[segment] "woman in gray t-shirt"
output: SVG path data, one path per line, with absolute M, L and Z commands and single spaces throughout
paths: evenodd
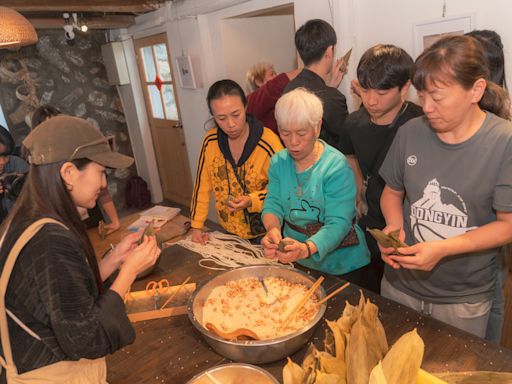
M 380 203 L 386 222 L 385 232 L 402 227 L 401 238 L 411 247 L 399 248 L 401 255 L 393 254 L 393 249 L 381 249 L 383 259 L 387 264 L 382 286 L 382 294 L 446 322 L 480 336 L 484 336 L 496 279 L 496 255 L 500 246 L 512 241 L 512 125 L 508 120 L 508 97 L 502 88 L 490 82 L 483 49 L 474 39 L 462 35 L 442 39 L 422 53 L 415 63 L 413 82 L 419 94 L 425 116 L 414 119 L 400 128 L 379 173 L 387 183 Z

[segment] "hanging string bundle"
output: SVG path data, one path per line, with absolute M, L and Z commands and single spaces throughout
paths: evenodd
M 194 252 L 199 254 L 203 257 L 199 262 L 199 266 L 213 270 L 224 270 L 243 266 L 264 264 L 279 265 L 278 261 L 265 258 L 261 246 L 252 244 L 249 241 L 234 235 L 226 234 L 215 231 L 216 232 L 209 232 L 209 241 L 204 245 L 193 242 L 189 236 L 183 240 L 178 241 L 177 244 Z

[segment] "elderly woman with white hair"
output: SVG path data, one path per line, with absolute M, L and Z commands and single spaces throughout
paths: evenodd
M 262 213 L 263 220 L 267 233 L 261 242 L 266 257 L 279 259 L 282 263 L 295 262 L 309 268 L 336 275 L 342 275 L 346 279 L 355 283 L 359 281 L 358 270 L 368 264 L 370 259 L 363 232 L 355 223 L 356 210 L 355 206 L 356 188 L 353 174 L 350 166 L 343 154 L 323 141 L 319 139 L 323 110 L 322 102 L 317 96 L 303 88 L 298 88 L 280 97 L 276 105 L 276 117 L 280 136 L 287 149 L 274 155 L 271 160 L 267 195 Z

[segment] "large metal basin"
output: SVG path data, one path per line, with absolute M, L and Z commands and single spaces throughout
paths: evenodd
M 245 363 L 260 364 L 277 361 L 291 355 L 303 346 L 310 338 L 326 310 L 326 305 L 322 304 L 313 320 L 303 329 L 279 338 L 257 341 L 237 340 L 231 341 L 225 340 L 203 327 L 202 322 L 202 308 L 211 291 L 216 287 L 230 281 L 248 278 L 262 278 L 270 276 L 284 279 L 294 283 L 301 283 L 309 287 L 313 286 L 315 279 L 303 272 L 290 267 L 280 266 L 259 265 L 238 268 L 223 273 L 215 277 L 198 289 L 190 299 L 188 307 L 188 313 L 190 321 L 201 333 L 210 346 L 218 353 L 232 360 Z M 321 299 L 325 297 L 325 290 L 320 286 L 316 292 L 317 297 Z

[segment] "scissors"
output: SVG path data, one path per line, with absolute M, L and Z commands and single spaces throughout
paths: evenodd
M 154 299 L 155 310 L 159 308 L 157 304 L 161 296 L 162 295 L 166 293 L 170 288 L 170 284 L 169 280 L 165 279 L 161 279 L 161 280 L 157 282 L 155 281 L 150 281 L 146 286 L 146 294 Z

